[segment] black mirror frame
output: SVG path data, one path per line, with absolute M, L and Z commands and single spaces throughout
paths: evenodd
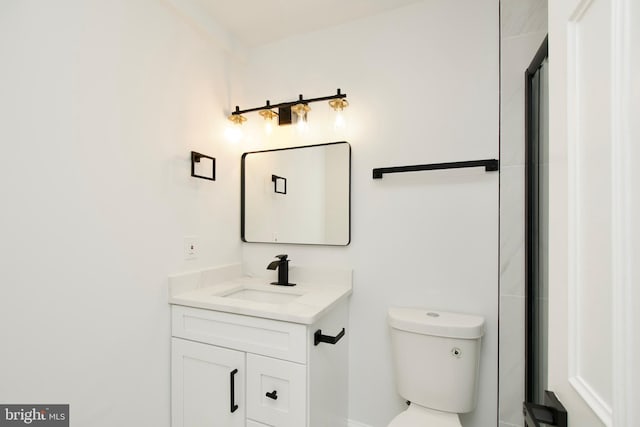
M 352 154 L 351 145 L 346 141 L 339 141 L 327 143 L 289 147 L 274 149 L 253 151 L 243 153 L 241 157 L 241 209 L 240 216 L 241 238 L 242 242 L 249 243 L 278 244 L 290 244 L 310 246 L 348 246 L 351 241 L 351 183 L 352 179 L 351 175 L 352 163 L 351 165 Z M 274 242 L 258 242 L 245 240 L 245 210 L 246 204 L 245 199 L 246 195 L 245 190 L 245 162 L 246 156 L 250 154 L 290 150 L 325 146 L 338 144 L 347 144 L 349 156 L 349 176 L 348 189 L 349 193 L 348 214 L 348 231 L 347 242 L 344 244 L 309 243 Z

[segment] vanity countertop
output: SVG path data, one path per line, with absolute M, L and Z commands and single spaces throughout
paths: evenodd
M 352 293 L 351 271 L 336 274 L 311 274 L 300 268 L 297 275 L 292 274 L 291 279 L 297 286 L 279 286 L 270 284 L 271 279 L 262 277 L 258 278 L 241 276 L 239 266 L 235 265 L 170 277 L 169 303 L 179 305 L 238 314 L 284 321 L 305 324 L 312 324 L 339 302 L 346 298 Z M 296 275 L 299 280 L 295 280 Z

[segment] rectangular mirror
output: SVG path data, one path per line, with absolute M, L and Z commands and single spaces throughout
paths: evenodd
M 351 148 L 347 142 L 331 143 L 243 153 L 241 164 L 241 237 L 244 242 L 332 245 L 348 245 L 350 241 L 350 186 Z

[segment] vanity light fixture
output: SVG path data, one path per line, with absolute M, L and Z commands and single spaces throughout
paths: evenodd
M 334 130 L 341 131 L 345 129 L 346 125 L 346 121 L 343 112 L 344 109 L 349 106 L 348 100 L 343 98 L 339 99 L 330 100 L 329 104 L 333 109 L 336 113 L 334 125 Z
M 258 113 L 267 121 L 269 121 L 278 116 L 278 113 L 275 113 L 274 111 L 267 109 L 263 109 L 265 110 L 262 110 Z
M 238 125 L 242 125 L 247 119 L 239 113 L 239 108 L 240 107 L 236 106 L 236 111 L 231 114 L 228 118 L 233 124 Z
M 272 123 L 274 118 L 278 116 L 278 113 L 274 112 L 271 108 L 269 99 L 266 102 L 266 108 L 259 111 L 259 114 L 264 118 L 265 122 L 265 130 L 267 134 L 271 134 L 273 130 L 273 126 Z
M 231 142 L 236 143 L 242 139 L 242 123 L 246 122 L 247 118 L 241 114 L 231 114 L 228 118 L 233 124 L 228 126 L 224 133 L 226 139 Z M 236 111 L 238 111 L 238 107 L 236 107 Z
M 349 104 L 348 100 L 344 98 L 339 98 L 341 99 L 334 99 L 330 101 L 329 100 L 329 104 L 336 112 L 340 111 L 345 110 L 343 109 L 349 106 Z
M 305 120 L 306 122 L 307 117 L 307 113 L 312 110 L 311 109 L 308 105 L 308 104 L 303 103 L 299 103 L 292 106 L 291 109 L 292 112 L 295 113 L 298 118 L 298 120 Z
M 308 104 L 321 101 L 330 101 L 330 106 L 337 111 L 341 111 L 349 105 L 346 94 L 341 93 L 341 89 L 337 88 L 337 94 L 323 97 L 305 99 L 303 95 L 299 95 L 299 99 L 294 101 L 285 102 L 273 105 L 267 100 L 265 106 L 240 110 L 238 105 L 228 118 L 235 124 L 241 125 L 246 119 L 242 114 L 250 112 L 258 111 L 261 116 L 270 121 L 277 115 L 278 119 L 278 125 L 287 125 L 292 123 L 292 112 L 295 113 L 298 120 L 302 119 L 302 122 L 306 122 L 308 117 L 308 113 L 311 109 Z M 278 108 L 278 113 L 272 110 Z
M 231 115 L 227 118 L 234 124 L 228 126 L 225 131 L 225 135 L 226 139 L 234 143 L 238 142 L 242 139 L 243 135 L 241 124 L 247 120 L 243 115 L 238 114 L 236 115 Z
M 299 103 L 292 106 L 291 110 L 296 116 L 296 127 L 299 132 L 305 132 L 308 128 L 307 122 L 308 112 L 312 110 L 307 104 L 303 103 Z

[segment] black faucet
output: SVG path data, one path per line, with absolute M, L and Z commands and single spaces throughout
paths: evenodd
M 278 269 L 278 282 L 271 282 L 272 285 L 289 286 L 295 286 L 295 283 L 288 283 L 288 266 L 289 260 L 287 259 L 289 255 L 284 254 L 280 255 L 276 255 L 277 260 L 270 263 L 267 267 L 268 270 L 274 270 Z

